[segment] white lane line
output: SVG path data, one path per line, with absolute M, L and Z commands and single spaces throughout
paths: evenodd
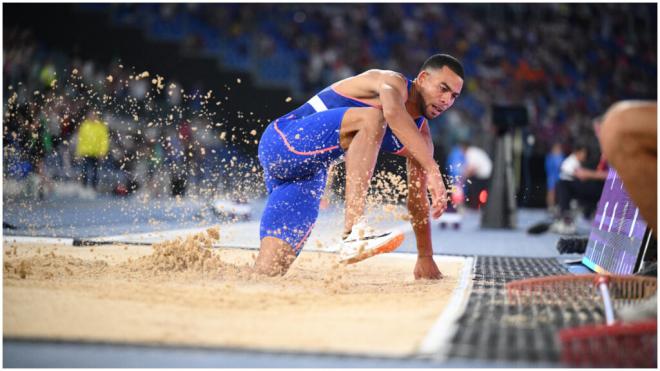
M 212 227 L 218 227 L 221 229 L 221 240 L 213 245 L 214 248 L 234 248 L 258 250 L 260 246 L 258 240 L 253 243 L 237 243 L 235 237 L 231 237 L 227 240 L 223 241 L 223 237 L 228 234 L 233 235 L 239 232 L 235 231 L 236 225 L 215 225 L 203 227 L 136 233 L 129 233 L 111 236 L 102 236 L 83 238 L 79 238 L 79 240 L 101 242 L 115 242 L 119 244 L 144 243 L 158 243 L 198 233 L 203 232 Z M 40 237 L 18 236 L 4 236 L 5 243 L 10 242 L 33 243 L 56 244 L 73 245 L 74 238 L 54 238 Z M 400 225 L 387 229 L 394 232 L 399 232 L 405 234 L 413 232 L 410 223 L 400 223 Z M 328 247 L 316 248 L 311 246 L 307 246 L 303 249 L 308 252 L 333 252 L 337 249 L 329 249 Z M 253 224 L 259 222 L 250 222 L 240 226 L 243 229 L 253 227 L 258 231 Z M 222 233 L 227 227 L 231 228 L 229 233 Z
M 417 352 L 422 355 L 432 356 L 436 359 L 444 359 L 447 355 L 449 341 L 458 330 L 457 320 L 463 313 L 467 304 L 472 284 L 472 280 L 470 276 L 473 270 L 475 259 L 467 256 L 461 274 L 459 284 L 454 290 L 448 304 L 438 318 L 426 336 Z
M 85 238 L 85 240 L 100 241 L 127 242 L 141 242 L 156 243 L 206 231 L 209 228 L 214 226 L 201 227 L 184 229 L 150 232 L 144 233 L 126 234 L 111 236 Z M 223 236 L 230 234 L 236 234 L 237 232 L 233 230 L 236 225 L 231 225 L 232 231 L 228 233 L 222 233 L 228 226 L 218 225 L 221 230 L 220 242 L 213 244 L 213 247 L 234 247 L 250 249 L 259 249 L 258 239 L 254 244 L 235 243 L 231 241 L 223 241 Z M 399 232 L 404 234 L 413 232 L 410 223 L 400 223 L 401 225 L 386 229 L 393 232 Z M 334 249 L 324 248 L 315 248 L 308 245 L 304 247 L 304 251 L 313 252 L 330 252 Z M 243 228 L 249 227 L 246 224 Z M 235 238 L 230 239 L 235 241 Z
M 27 243 L 50 244 L 66 245 L 71 246 L 73 243 L 73 238 L 42 237 L 21 236 L 3 236 L 3 244 L 12 243 Z

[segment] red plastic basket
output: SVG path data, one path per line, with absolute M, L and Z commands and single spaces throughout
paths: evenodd
M 561 361 L 564 365 L 576 367 L 616 367 L 657 368 L 657 320 L 632 323 L 618 323 L 611 325 L 600 325 L 584 326 L 560 330 L 559 335 L 561 346 Z
M 570 275 L 554 276 L 513 281 L 507 284 L 507 297 L 510 303 L 534 306 L 560 305 L 567 308 L 571 306 L 590 309 L 603 308 L 607 324 L 588 325 L 560 330 L 559 335 L 561 347 L 561 361 L 564 365 L 578 367 L 657 367 L 657 320 L 632 323 L 615 322 L 614 310 L 638 303 L 651 297 L 657 290 L 657 279 L 653 277 L 613 275 L 589 275 Z

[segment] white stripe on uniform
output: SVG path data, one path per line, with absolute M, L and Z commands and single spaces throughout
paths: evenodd
M 316 112 L 320 112 L 325 111 L 328 109 L 324 103 L 317 94 L 315 96 L 311 98 L 308 102 L 314 109 Z

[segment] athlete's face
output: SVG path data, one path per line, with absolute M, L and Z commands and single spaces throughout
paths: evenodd
M 451 107 L 456 99 L 460 94 L 463 86 L 463 79 L 445 65 L 439 69 L 430 69 L 421 71 L 417 77 L 421 98 L 422 111 L 425 117 L 432 119 L 438 116 Z

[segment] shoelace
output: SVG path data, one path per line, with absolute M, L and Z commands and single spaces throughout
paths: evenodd
M 382 237 L 386 236 L 391 233 L 389 232 L 385 232 L 385 233 L 377 235 L 372 235 L 358 239 L 354 239 L 348 240 L 344 239 L 344 242 L 348 242 L 365 241 Z

